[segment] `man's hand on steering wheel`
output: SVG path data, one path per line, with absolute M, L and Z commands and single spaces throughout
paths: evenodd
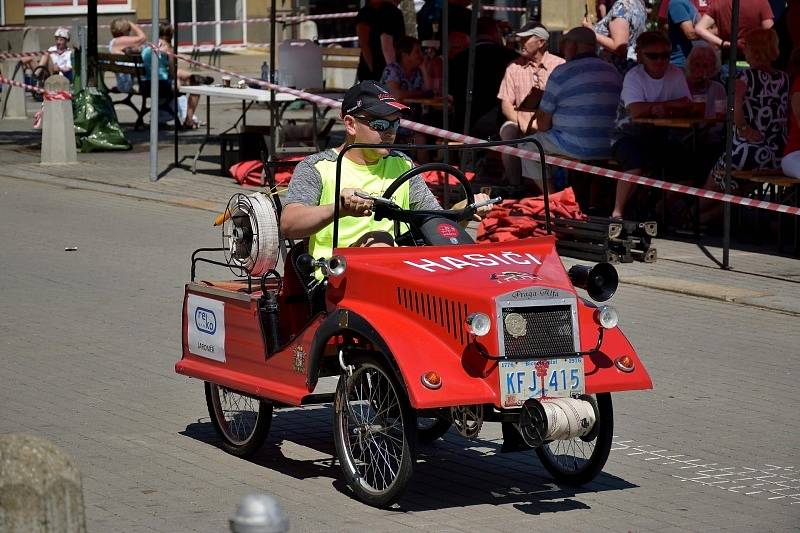
M 362 189 L 346 188 L 341 190 L 339 199 L 340 203 L 340 216 L 364 217 L 372 215 L 373 201 Z M 358 196 L 356 192 L 361 193 L 362 196 Z
M 488 215 L 492 208 L 493 203 L 489 203 L 490 197 L 483 193 L 479 193 L 474 196 L 474 204 L 487 204 L 485 205 L 479 205 L 476 210 L 471 220 L 480 221 Z M 463 200 L 453 205 L 454 210 L 467 208 L 467 200 Z
M 473 218 L 474 220 L 479 221 L 486 217 L 492 209 L 492 204 L 482 205 L 478 207 L 475 214 Z M 488 202 L 491 198 L 486 194 L 480 193 L 475 195 L 475 203 L 478 204 Z

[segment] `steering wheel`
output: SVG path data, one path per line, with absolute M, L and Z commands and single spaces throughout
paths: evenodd
M 452 175 L 456 178 L 464 191 L 467 199 L 467 206 L 474 203 L 474 195 L 469 182 L 465 175 L 459 169 L 444 163 L 433 162 L 425 164 L 412 168 L 396 178 L 392 184 L 387 188 L 382 197 L 389 200 L 400 186 L 414 177 L 428 171 L 443 171 L 447 175 Z

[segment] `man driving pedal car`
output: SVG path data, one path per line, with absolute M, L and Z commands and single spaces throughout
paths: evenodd
M 388 90 L 373 81 L 363 81 L 348 90 L 343 98 L 341 114 L 346 132 L 344 145 L 308 156 L 297 165 L 291 180 L 280 223 L 282 234 L 289 238 L 309 238 L 309 253 L 316 258 L 332 256 L 333 245 L 333 224 L 337 157 L 345 146 L 356 143 L 385 144 L 386 148 L 362 148 L 349 150 L 344 154 L 341 171 L 341 188 L 339 196 L 339 223 L 338 246 L 393 246 L 394 242 L 391 236 L 394 224 L 391 220 L 376 221 L 372 216 L 373 201 L 356 195 L 365 193 L 374 196 L 381 196 L 397 178 L 415 166 L 409 157 L 388 147 L 394 142 L 402 113 L 408 112 L 409 108 L 392 97 Z M 399 187 L 393 196 L 393 201 L 403 209 L 420 210 L 440 210 L 441 206 L 428 188 L 421 176 L 417 175 Z M 478 207 L 477 215 L 483 217 L 490 209 L 489 205 Z M 475 196 L 476 203 L 489 199 L 485 194 Z

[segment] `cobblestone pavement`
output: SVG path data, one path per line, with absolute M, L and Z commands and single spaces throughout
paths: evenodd
M 422 449 L 411 488 L 397 509 L 376 511 L 350 497 L 333 458 L 330 406 L 277 410 L 265 448 L 253 460 L 240 460 L 221 451 L 207 415 L 201 383 L 174 374 L 173 366 L 180 353 L 181 301 L 192 249 L 219 242 L 208 211 L 76 187 L 69 181 L 35 181 L 0 177 L 0 222 L 3 228 L 0 281 L 3 334 L 0 340 L 0 433 L 25 432 L 50 438 L 76 458 L 83 472 L 89 531 L 224 531 L 238 499 L 253 491 L 273 493 L 291 516 L 292 531 L 514 531 L 518 530 L 641 531 L 790 531 L 800 525 L 800 422 L 795 390 L 800 329 L 797 315 L 747 304 L 680 294 L 636 285 L 623 285 L 612 301 L 621 314 L 621 326 L 637 348 L 653 377 L 655 390 L 615 394 L 615 444 L 604 473 L 581 490 L 555 485 L 532 453 L 499 454 L 500 426 L 488 423 L 478 440 L 466 441 L 451 431 L 443 440 Z M 777 296 L 797 289 L 788 276 L 780 284 L 765 275 L 763 262 L 753 259 L 751 279 L 761 280 Z M 676 260 L 668 265 L 673 279 L 687 279 L 697 267 Z M 739 285 L 739 281 L 712 270 L 720 285 Z

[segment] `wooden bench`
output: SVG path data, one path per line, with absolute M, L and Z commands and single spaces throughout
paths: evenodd
M 326 85 L 326 89 L 338 88 L 343 89 L 349 88 L 355 81 L 356 76 L 354 71 L 358 68 L 360 53 L 360 48 L 346 48 L 334 45 L 330 46 L 322 47 L 322 62 L 324 79 L 329 82 Z M 341 74 L 332 72 L 335 69 L 342 69 L 346 72 Z M 352 71 L 352 75 L 348 74 Z
M 751 194 L 758 199 L 768 198 L 773 202 L 796 206 L 800 205 L 800 180 L 783 175 L 782 169 L 733 170 L 731 174 L 732 178 L 741 181 L 747 181 L 755 185 L 755 189 Z M 800 228 L 800 216 L 791 216 L 790 226 L 793 226 L 793 253 L 799 253 L 798 243 Z M 783 237 L 785 217 L 781 213 L 778 217 L 778 250 L 783 252 Z
M 140 54 L 125 54 L 97 53 L 97 85 L 100 90 L 110 95 L 123 95 L 125 98 L 117 99 L 111 98 L 114 105 L 126 105 L 136 113 L 137 117 L 135 124 L 135 129 L 141 129 L 144 125 L 143 118 L 150 110 L 146 103 L 150 95 L 150 85 L 148 80 L 142 80 L 145 71 L 143 62 Z M 127 74 L 131 76 L 133 83 L 131 91 L 127 92 L 121 91 L 116 85 L 110 88 L 105 84 L 104 72 Z M 173 97 L 173 92 L 171 88 L 168 92 L 159 91 L 159 108 L 165 109 L 175 118 L 174 111 L 167 105 Z M 137 107 L 132 100 L 134 96 L 139 96 L 143 99 L 141 106 Z

